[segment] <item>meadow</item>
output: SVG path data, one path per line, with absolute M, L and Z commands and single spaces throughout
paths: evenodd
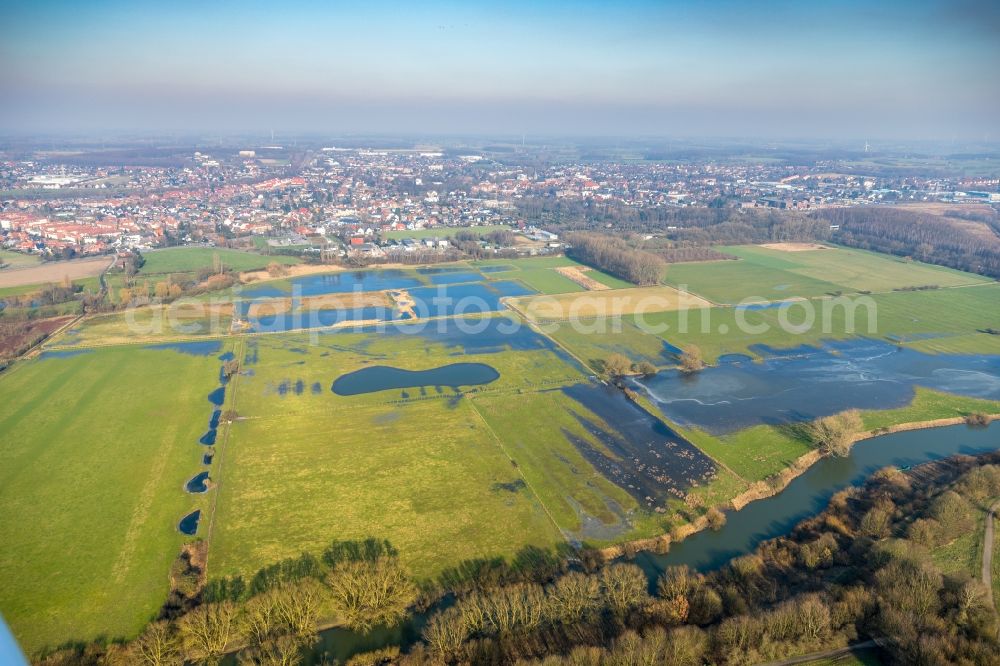
M 0 270 L 33 266 L 39 264 L 41 260 L 37 255 L 24 254 L 24 253 L 0 249 Z
M 206 396 L 218 383 L 218 362 L 215 358 L 132 346 L 34 359 L 0 375 L 0 526 L 0 609 L 27 652 L 73 640 L 134 635 L 157 611 L 167 595 L 167 571 L 185 539 L 176 530 L 178 519 L 199 502 L 183 490 L 184 483 L 198 470 L 202 451 L 198 443 L 211 409 Z
M 669 266 L 667 281 L 688 270 L 691 292 L 727 303 L 762 285 L 787 285 L 776 298 L 820 297 L 831 291 L 869 290 L 873 311 L 861 306 L 852 315 L 842 306 L 829 308 L 829 321 L 799 333 L 782 331 L 782 319 L 800 322 L 808 306 L 821 311 L 833 301 L 817 298 L 781 308 L 714 307 L 694 295 L 685 309 L 672 286 L 639 289 L 593 270 L 586 273 L 613 290 L 587 292 L 554 269 L 580 265 L 562 256 L 460 263 L 447 267 L 481 283 L 519 281 L 561 305 L 653 295 L 665 303 L 653 309 L 624 308 L 620 317 L 586 317 L 578 327 L 556 315 L 539 316 L 538 331 L 522 323 L 516 313 L 463 319 L 467 332 L 450 316 L 407 325 L 235 335 L 228 332 L 233 306 L 227 302 L 200 313 L 186 306 L 155 306 L 87 318 L 45 346 L 51 351 L 0 374 L 0 539 L 0 607 L 29 651 L 72 639 L 134 635 L 166 598 L 167 572 L 184 539 L 176 529 L 179 517 L 198 507 L 203 513 L 195 538 L 207 539 L 210 577 L 248 573 L 304 551 L 318 552 L 333 539 L 388 538 L 416 577 L 432 580 L 467 559 L 515 558 L 527 548 L 562 549 L 577 542 L 598 547 L 661 534 L 779 473 L 812 447 L 797 428 L 765 424 L 718 436 L 693 428 L 676 428 L 641 394 L 633 402 L 591 377 L 612 352 L 673 367 L 680 348 L 697 345 L 709 363 L 734 352 L 758 359 L 803 345 L 863 335 L 930 353 L 1000 353 L 1000 337 L 984 331 L 1000 328 L 1000 286 L 968 275 L 839 248 L 795 253 L 757 248 L 726 248 L 742 261 Z M 346 395 L 331 391 L 338 378 L 383 366 L 418 372 L 458 363 L 484 363 L 500 375 L 482 383 L 396 388 Z M 205 398 L 219 382 L 219 352 L 233 349 L 242 371 L 228 386 L 223 407 L 237 416 L 218 430 L 208 495 L 188 495 L 182 487 L 200 468 L 200 438 L 212 407 Z M 898 409 L 863 412 L 865 428 L 964 415 L 974 410 L 1000 413 L 1000 404 L 918 389 L 912 403 Z M 185 272 L 213 266 L 215 248 L 149 253 L 144 272 Z M 208 357 L 139 345 L 201 335 L 213 352 Z M 403 269 L 400 273 L 425 289 L 439 273 Z M 924 283 L 954 286 L 928 291 L 892 291 Z M 288 279 L 264 282 L 283 298 Z M 513 298 L 519 310 L 542 297 Z M 236 252 L 258 263 L 272 257 Z
M 991 282 L 986 278 L 946 268 L 860 250 L 832 247 L 825 249 L 791 252 L 755 246 L 717 247 L 721 251 L 740 257 L 738 261 L 726 261 L 671 264 L 664 277 L 668 284 L 685 288 L 718 304 L 736 304 L 748 299 L 772 301 L 798 297 L 813 297 L 839 293 L 880 292 L 931 285 L 950 287 Z
M 541 294 L 559 294 L 585 291 L 584 287 L 557 272 L 555 269 L 561 267 L 585 267 L 581 264 L 565 256 L 546 256 L 529 258 L 489 260 L 470 262 L 474 267 L 487 270 L 483 271 L 491 279 L 517 279 Z M 632 287 L 633 285 L 595 269 L 589 269 L 587 276 L 613 289 Z
M 145 262 L 140 270 L 140 275 L 192 272 L 207 268 L 214 268 L 219 261 L 224 268 L 236 271 L 246 271 L 264 268 L 271 263 L 288 265 L 300 263 L 298 258 L 283 255 L 267 256 L 255 253 L 223 248 L 201 247 L 180 247 L 147 252 L 144 256 Z
M 278 559 L 327 544 L 332 539 L 388 538 L 416 575 L 430 578 L 466 559 L 514 555 L 525 546 L 553 549 L 565 540 L 533 492 L 517 483 L 521 473 L 471 403 L 478 393 L 504 394 L 581 380 L 580 372 L 540 344 L 521 348 L 469 350 L 448 342 L 448 337 L 396 334 L 382 336 L 347 331 L 313 336 L 298 334 L 267 336 L 249 340 L 242 359 L 251 376 L 241 376 L 226 405 L 240 414 L 220 448 L 222 470 L 217 508 L 209 534 L 211 567 L 215 575 L 249 573 Z M 417 370 L 455 362 L 461 356 L 497 368 L 501 379 L 484 387 L 387 390 L 352 396 L 336 396 L 329 388 L 336 377 L 375 364 Z
M 598 360 L 615 352 L 624 353 L 634 360 L 648 360 L 659 366 L 674 363 L 670 348 L 699 347 L 710 364 L 725 354 L 744 354 L 759 359 L 773 349 L 784 349 L 859 336 L 883 339 L 921 351 L 933 353 L 1000 353 L 1000 335 L 987 334 L 986 329 L 1000 329 L 1000 284 L 989 283 L 961 288 L 876 294 L 847 301 L 821 299 L 790 303 L 781 307 L 754 309 L 719 307 L 657 312 L 613 318 L 584 318 L 575 325 L 571 322 L 549 323 L 546 328 L 555 339 L 585 360 Z

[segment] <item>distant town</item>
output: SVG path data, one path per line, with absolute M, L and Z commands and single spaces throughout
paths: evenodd
M 657 160 L 541 161 L 522 153 L 496 155 L 481 151 L 317 147 L 308 149 L 267 146 L 252 148 L 201 149 L 172 155 L 161 165 L 154 159 L 133 159 L 141 165 L 106 166 L 115 160 L 87 160 L 69 152 L 65 160 L 39 152 L 0 160 L 0 247 L 53 260 L 179 245 L 246 247 L 273 254 L 293 254 L 320 261 L 385 258 L 389 260 L 454 250 L 457 230 L 471 227 L 484 254 L 509 249 L 521 254 L 542 254 L 559 249 L 560 239 L 543 211 L 533 215 L 529 203 L 611 205 L 642 210 L 696 208 L 810 210 L 864 205 L 927 202 L 1000 203 L 1000 180 L 994 176 L 934 177 L 923 171 L 867 171 L 832 160 L 817 160 L 802 166 L 764 160 Z M 510 231 L 515 235 L 489 238 L 495 231 Z

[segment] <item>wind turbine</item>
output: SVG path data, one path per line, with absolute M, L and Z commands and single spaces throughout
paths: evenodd
M 869 153 L 870 147 L 870 145 L 866 139 L 864 146 L 864 151 L 865 153 Z

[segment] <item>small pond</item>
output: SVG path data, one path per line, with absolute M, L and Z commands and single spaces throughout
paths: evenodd
M 331 390 L 338 395 L 346 396 L 363 394 L 391 389 L 400 389 L 433 386 L 456 387 L 488 384 L 499 378 L 499 373 L 491 366 L 481 363 L 455 363 L 426 370 L 415 371 L 385 366 L 371 366 L 343 375 L 333 382 Z

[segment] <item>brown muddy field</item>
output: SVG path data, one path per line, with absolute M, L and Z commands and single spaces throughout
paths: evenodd
M 68 276 L 70 280 L 92 277 L 99 275 L 109 266 L 112 261 L 111 257 L 103 256 L 91 258 L 58 262 L 51 262 L 32 267 L 9 269 L 0 272 L 0 288 L 50 283 L 58 283 Z

